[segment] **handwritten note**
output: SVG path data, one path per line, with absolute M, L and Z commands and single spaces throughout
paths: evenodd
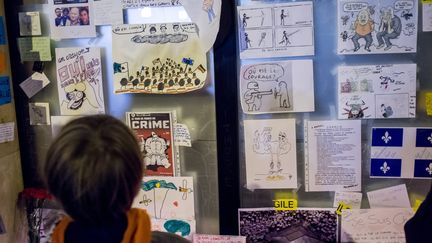
M 191 147 L 191 138 L 190 133 L 188 127 L 184 124 L 177 123 L 175 127 L 174 136 L 176 146 L 182 146 Z
M 423 30 L 424 32 L 428 31 L 432 31 L 432 1 L 428 1 L 427 4 L 425 1 L 422 6 L 423 12 L 423 16 L 422 20 L 423 24 Z
M 20 12 L 19 15 L 19 19 L 20 35 L 22 36 L 26 36 L 41 35 L 40 15 L 39 12 Z
M 36 94 L 41 90 L 47 85 L 50 83 L 50 82 L 47 77 L 44 73 L 35 72 L 32 76 L 28 78 L 20 84 L 20 86 L 28 97 L 29 98 L 33 97 Z
M 0 77 L 0 105 L 2 105 L 7 104 L 11 102 L 11 91 L 8 77 Z
M 30 125 L 50 125 L 50 120 L 49 103 L 29 103 L 29 111 L 30 121 Z
M 246 243 L 246 237 L 244 236 L 237 236 L 217 235 L 212 235 L 198 234 L 194 234 L 193 239 L 193 243 Z
M 25 38 L 18 38 L 18 45 L 19 47 L 21 60 L 22 62 L 27 61 L 51 61 L 52 59 L 51 55 L 50 42 L 50 38 L 48 37 L 27 37 Z
M 114 25 L 123 24 L 123 14 L 122 9 L 121 2 L 117 0 L 95 0 L 94 3 L 95 25 Z
M 0 143 L 10 142 L 14 141 L 14 131 L 15 123 L 13 122 L 9 122 L 7 123 L 1 123 L 0 126 Z
M 335 192 L 333 207 L 337 207 L 341 201 L 342 202 L 348 205 L 349 205 L 354 209 L 360 209 L 361 205 L 362 197 L 362 193 L 356 192 Z
M 342 214 L 341 226 L 342 230 L 341 235 L 341 242 L 349 242 L 376 243 L 374 242 L 386 243 L 405 242 L 404 225 L 413 215 L 411 208 L 393 208 L 389 209 L 361 209 L 345 210 Z
M 378 190 L 367 192 L 369 203 L 371 208 L 411 208 L 406 186 L 405 184 L 399 185 Z

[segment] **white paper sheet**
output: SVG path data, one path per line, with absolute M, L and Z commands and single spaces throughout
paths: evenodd
M 50 125 L 50 116 L 49 103 L 44 103 L 39 102 L 35 103 L 29 103 L 29 109 L 30 125 Z
M 240 76 L 240 99 L 242 107 L 244 113 L 252 114 L 267 113 L 298 112 L 307 112 L 314 111 L 314 93 L 313 70 L 313 65 L 312 60 L 296 60 L 294 61 L 272 62 L 250 64 L 241 67 Z
M 14 133 L 15 123 L 13 122 L 9 122 L 5 123 L 0 123 L 0 143 L 10 142 L 14 141 Z
M 414 118 L 416 113 L 416 64 L 395 64 L 391 65 L 339 66 L 338 71 L 338 119 L 362 119 L 385 118 Z
M 279 4 L 255 5 L 238 7 L 239 45 L 241 59 L 257 58 L 296 56 L 301 56 L 314 55 L 314 34 L 313 5 L 312 1 L 304 1 L 300 2 Z
M 168 7 L 181 5 L 179 0 L 120 0 L 123 9 L 134 8 L 153 7 Z
M 21 12 L 20 11 L 19 16 L 20 36 L 28 36 L 41 35 L 41 31 L 40 18 L 39 12 Z
M 102 71 L 100 53 L 100 49 L 94 47 L 88 48 L 75 47 L 71 48 L 56 48 L 56 69 L 60 109 L 62 115 L 103 114 L 105 111 L 103 93 L 103 86 Z
M 381 208 L 379 209 L 362 209 L 344 210 L 342 214 L 341 227 L 342 227 L 341 236 L 341 242 L 351 242 L 374 243 L 378 242 L 383 243 L 402 243 L 406 242 L 404 230 L 404 225 L 413 215 L 412 209 L 408 208 L 397 208 L 385 209 Z
M 415 53 L 417 49 L 418 13 L 418 0 L 366 0 L 362 1 L 354 0 L 338 0 L 338 54 L 373 54 L 404 53 Z
M 113 45 L 114 93 L 141 93 L 164 94 L 176 94 L 189 92 L 200 89 L 204 86 L 207 76 L 207 59 L 204 51 L 201 46 L 197 33 L 196 25 L 192 23 L 168 23 L 166 24 L 118 25 L 113 27 L 112 41 Z
M 335 192 L 333 207 L 336 207 L 342 202 L 347 205 L 351 206 L 352 209 L 360 209 L 361 205 L 362 197 L 362 193 L 360 192 L 350 192 L 339 191 Z
M 423 3 L 422 6 L 422 15 L 423 13 L 422 19 L 423 32 L 428 32 L 432 31 L 432 3 Z
M 184 124 L 177 123 L 175 126 L 174 131 L 174 138 L 176 146 L 180 146 L 191 147 L 191 138 L 190 133 L 188 127 Z
M 216 39 L 219 29 L 221 10 L 221 0 L 180 0 L 181 4 L 185 9 L 192 21 L 197 25 L 199 30 L 198 33 L 204 51 L 207 52 L 211 49 Z
M 244 236 L 238 236 L 218 235 L 214 235 L 198 234 L 194 234 L 193 237 L 193 243 L 246 243 L 246 237 Z
M 372 191 L 367 192 L 368 200 L 369 200 L 370 208 L 411 208 L 411 206 L 408 195 L 407 189 L 405 183 L 400 185 L 394 186 Z
M 195 219 L 194 198 L 194 192 L 193 177 L 156 177 L 144 176 L 140 189 L 131 207 L 133 207 L 146 209 L 147 213 L 152 217 L 159 219 L 180 219 L 193 220 Z
M 395 178 L 432 179 L 432 127 L 377 127 L 372 129 L 371 162 L 370 177 Z
M 195 220 L 173 219 L 161 219 L 151 218 L 151 230 L 153 231 L 168 232 L 170 233 L 179 235 L 189 240 L 192 240 L 192 235 L 194 235 L 196 231 L 196 222 Z
M 252 190 L 257 189 L 292 188 L 297 188 L 297 176 L 296 143 L 295 119 L 274 119 L 270 120 L 244 120 L 245 148 L 246 158 L 247 188 Z
M 361 191 L 361 121 L 305 121 L 305 171 L 306 191 Z
M 28 78 L 20 84 L 20 86 L 23 90 L 27 96 L 29 98 L 33 97 L 36 94 L 46 86 L 50 83 L 50 82 L 47 77 L 44 73 L 34 72 L 31 77 Z
M 94 19 L 94 11 L 93 0 L 73 0 L 69 1 L 65 0 L 49 0 L 51 12 L 49 17 L 51 36 L 54 39 L 84 38 L 92 37 L 96 37 L 96 31 Z
M 123 14 L 121 2 L 117 0 L 94 0 L 94 19 L 95 25 L 116 25 L 123 24 Z

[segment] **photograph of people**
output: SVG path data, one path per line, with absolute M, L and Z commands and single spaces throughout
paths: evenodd
M 81 7 L 80 10 L 79 14 L 80 22 L 81 25 L 89 25 L 90 23 L 89 12 L 87 7 Z
M 75 26 L 80 25 L 79 10 L 79 8 L 77 7 L 71 7 L 70 9 L 69 16 L 68 20 L 66 20 L 65 26 Z

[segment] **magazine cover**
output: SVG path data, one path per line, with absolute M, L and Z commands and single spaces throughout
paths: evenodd
M 133 130 L 137 137 L 144 160 L 145 164 L 145 176 L 175 176 L 176 174 L 175 149 L 173 135 L 174 120 L 172 112 L 126 112 L 128 126 Z

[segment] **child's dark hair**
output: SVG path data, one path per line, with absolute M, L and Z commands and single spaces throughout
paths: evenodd
M 61 203 L 64 209 L 74 220 L 91 223 L 99 223 L 109 220 L 113 220 L 126 213 L 130 208 L 134 198 L 139 188 L 143 173 L 142 157 L 135 137 L 128 127 L 120 121 L 108 115 L 96 115 L 75 119 L 63 127 L 60 133 L 52 143 L 48 151 L 46 161 L 40 165 L 41 175 L 48 189 Z

